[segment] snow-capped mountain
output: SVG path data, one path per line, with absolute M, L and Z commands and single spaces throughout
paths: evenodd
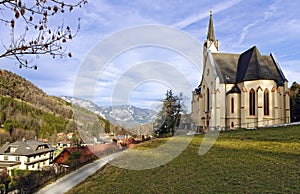
M 138 124 L 145 124 L 154 122 L 155 118 L 156 118 L 157 114 L 156 112 L 150 109 L 145 109 L 129 105 L 107 106 L 99 106 L 92 102 L 87 100 L 67 96 L 63 96 L 62 99 L 75 105 L 84 108 L 93 112 L 99 115 L 113 123 L 117 125 L 119 125 L 128 128 L 132 127 Z

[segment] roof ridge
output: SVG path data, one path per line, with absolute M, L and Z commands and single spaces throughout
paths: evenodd
M 256 46 L 253 46 L 253 47 L 247 50 L 241 54 L 238 60 L 237 70 L 236 83 L 241 82 L 239 81 L 243 80 L 248 68 L 250 60 L 251 60 L 253 53 L 256 49 L 257 52 L 258 50 Z

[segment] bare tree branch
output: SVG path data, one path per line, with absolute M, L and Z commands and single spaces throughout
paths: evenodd
M 70 12 L 75 8 L 80 7 L 88 2 L 85 0 L 79 0 L 74 3 L 70 3 L 58 0 L 39 0 L 31 1 L 11 0 L 0 0 L 0 22 L 9 28 L 11 32 L 10 34 L 11 40 L 10 42 L 3 43 L 4 52 L 0 53 L 0 58 L 14 58 L 20 67 L 32 68 L 37 69 L 37 65 L 30 65 L 30 61 L 27 60 L 32 56 L 51 55 L 53 58 L 58 57 L 72 56 L 70 52 L 67 55 L 66 42 L 74 38 L 77 34 L 80 27 L 80 19 L 78 19 L 78 24 L 75 30 L 73 32 L 70 26 L 65 26 L 63 21 L 58 27 L 48 27 L 48 21 L 55 18 L 55 16 L 64 14 L 66 10 Z M 15 30 L 23 26 L 24 26 L 23 33 L 16 35 Z

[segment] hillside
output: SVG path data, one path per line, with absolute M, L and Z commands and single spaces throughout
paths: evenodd
M 41 138 L 45 138 L 54 142 L 56 139 L 56 134 L 62 132 L 68 133 L 69 132 L 76 132 L 78 122 L 73 120 L 74 110 L 79 114 L 83 115 L 88 122 L 85 124 L 89 125 L 96 118 L 98 127 L 107 125 L 107 120 L 97 116 L 91 112 L 77 107 L 68 102 L 56 97 L 48 95 L 32 83 L 21 77 L 13 73 L 6 71 L 1 71 L 0 78 L 0 128 L 2 128 L 0 132 L 0 143 L 2 144 L 8 141 L 13 141 L 22 139 L 24 136 L 26 139 Z M 94 135 L 97 133 L 90 133 Z
M 178 156 L 168 163 L 155 168 L 144 170 L 128 170 L 112 166 L 108 164 L 84 182 L 72 189 L 67 193 L 159 193 L 300 193 L 300 178 L 299 174 L 300 170 L 299 162 L 300 154 L 300 126 L 291 126 L 287 127 L 252 130 L 240 130 L 221 133 L 211 149 L 205 155 L 199 155 L 198 151 L 204 136 L 202 135 L 195 136 L 187 148 Z M 165 143 L 170 139 L 164 138 L 137 145 L 133 150 L 125 153 L 119 160 L 125 164 L 129 164 L 139 159 L 134 156 L 134 150 L 143 150 L 152 149 Z M 154 154 L 149 157 L 154 163 L 158 157 L 166 157 L 163 155 Z M 132 157 L 127 156 L 131 153 Z

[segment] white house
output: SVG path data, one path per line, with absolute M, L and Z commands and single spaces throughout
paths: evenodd
M 20 141 L 12 143 L 7 143 L 0 148 L 0 168 L 5 168 L 9 171 L 13 169 L 32 170 L 39 170 L 43 167 L 52 164 L 53 160 L 53 154 L 55 149 L 50 146 L 50 144 L 34 140 L 30 140 L 28 141 Z
M 200 84 L 193 93 L 192 106 L 192 117 L 196 122 L 200 129 L 211 130 L 217 129 L 252 128 L 285 123 L 290 123 L 290 107 L 288 82 L 284 75 L 274 54 L 266 55 L 262 55 L 256 46 L 254 46 L 246 51 L 239 54 L 225 53 L 219 51 L 219 47 L 218 40 L 215 40 L 212 13 L 210 13 L 210 17 L 208 31 L 207 39 L 204 43 L 203 54 L 203 74 Z

